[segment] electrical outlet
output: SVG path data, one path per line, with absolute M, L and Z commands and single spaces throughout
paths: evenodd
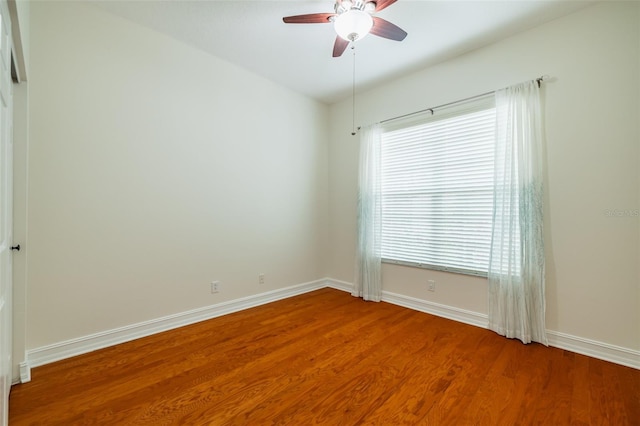
M 220 289 L 220 282 L 218 281 L 214 281 L 212 282 L 211 283 L 211 294 L 218 293 Z
M 265 274 L 259 274 L 258 278 L 260 286 L 261 284 L 262 286 L 265 282 Z
M 428 291 L 435 292 L 435 284 L 436 284 L 435 280 L 430 279 L 427 281 L 428 287 Z

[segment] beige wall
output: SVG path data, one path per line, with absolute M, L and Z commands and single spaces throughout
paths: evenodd
M 81 2 L 33 2 L 31 9 L 30 125 L 28 215 L 27 349 L 37 347 L 254 294 L 315 280 L 325 276 L 327 185 L 327 107 L 198 50 Z M 221 280 L 220 294 L 210 294 L 210 281 Z M 258 273 L 266 274 L 266 284 L 258 285 Z
M 327 107 L 183 44 L 82 3 L 33 2 L 31 11 L 29 91 L 28 96 L 30 144 L 27 153 L 28 206 L 26 323 L 28 349 L 327 276 L 349 282 L 353 279 L 358 138 L 350 136 L 350 100 Z M 633 349 L 640 350 L 640 227 L 637 218 L 606 218 L 605 209 L 640 209 L 639 144 L 640 40 L 638 4 L 624 2 L 598 5 L 359 95 L 358 122 L 364 124 L 456 100 L 546 74 L 554 78 L 543 87 L 547 141 L 547 325 L 550 330 Z M 486 313 L 486 283 L 483 279 L 385 264 L 384 290 L 479 313 Z M 214 279 L 222 281 L 221 293 L 211 296 L 208 283 Z M 426 292 L 427 278 L 437 280 L 436 293 Z M 257 274 L 266 273 L 266 285 L 258 286 Z
M 554 331 L 636 350 L 640 349 L 639 217 L 606 217 L 605 210 L 639 210 L 639 157 L 640 133 L 637 120 L 640 112 L 639 3 L 613 2 L 593 6 L 571 15 L 361 94 L 358 98 L 358 123 L 365 124 L 468 97 L 547 74 L 553 77 L 543 88 L 546 134 L 547 164 L 546 182 L 547 188 L 545 217 L 547 276 L 547 328 Z M 358 139 L 350 136 L 351 103 L 346 100 L 332 106 L 329 155 L 330 233 L 330 276 L 350 283 L 353 279 Z M 479 313 L 486 313 L 486 279 L 384 264 L 383 285 L 384 290 Z M 436 279 L 436 293 L 427 292 L 427 279 Z

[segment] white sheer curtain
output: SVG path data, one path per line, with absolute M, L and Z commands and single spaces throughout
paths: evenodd
M 542 133 L 539 88 L 535 80 L 510 87 L 496 92 L 496 134 L 494 212 L 491 251 L 488 276 L 489 282 L 488 312 L 490 329 L 509 338 L 518 338 L 524 343 L 535 341 L 547 345 L 545 321 L 545 271 L 543 237 Z
M 381 275 L 381 173 L 380 169 L 381 157 L 381 128 L 379 124 L 374 124 L 361 129 L 358 192 L 356 265 L 353 295 L 371 301 L 380 301 L 382 292 Z

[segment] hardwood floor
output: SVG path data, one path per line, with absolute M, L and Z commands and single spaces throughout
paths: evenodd
M 77 425 L 86 424 L 131 425 L 145 424 L 206 425 L 257 425 L 272 424 L 295 425 L 403 425 L 640 425 L 640 371 L 558 349 L 506 339 L 489 331 L 385 303 L 364 302 L 338 290 L 324 289 L 33 369 L 31 382 L 13 387 L 10 398 L 10 425 Z

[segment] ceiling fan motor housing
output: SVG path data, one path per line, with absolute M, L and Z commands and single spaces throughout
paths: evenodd
M 339 15 L 350 10 L 355 10 L 364 11 L 370 14 L 374 12 L 376 7 L 376 3 L 372 1 L 360 0 L 337 0 L 334 6 L 335 12 Z

